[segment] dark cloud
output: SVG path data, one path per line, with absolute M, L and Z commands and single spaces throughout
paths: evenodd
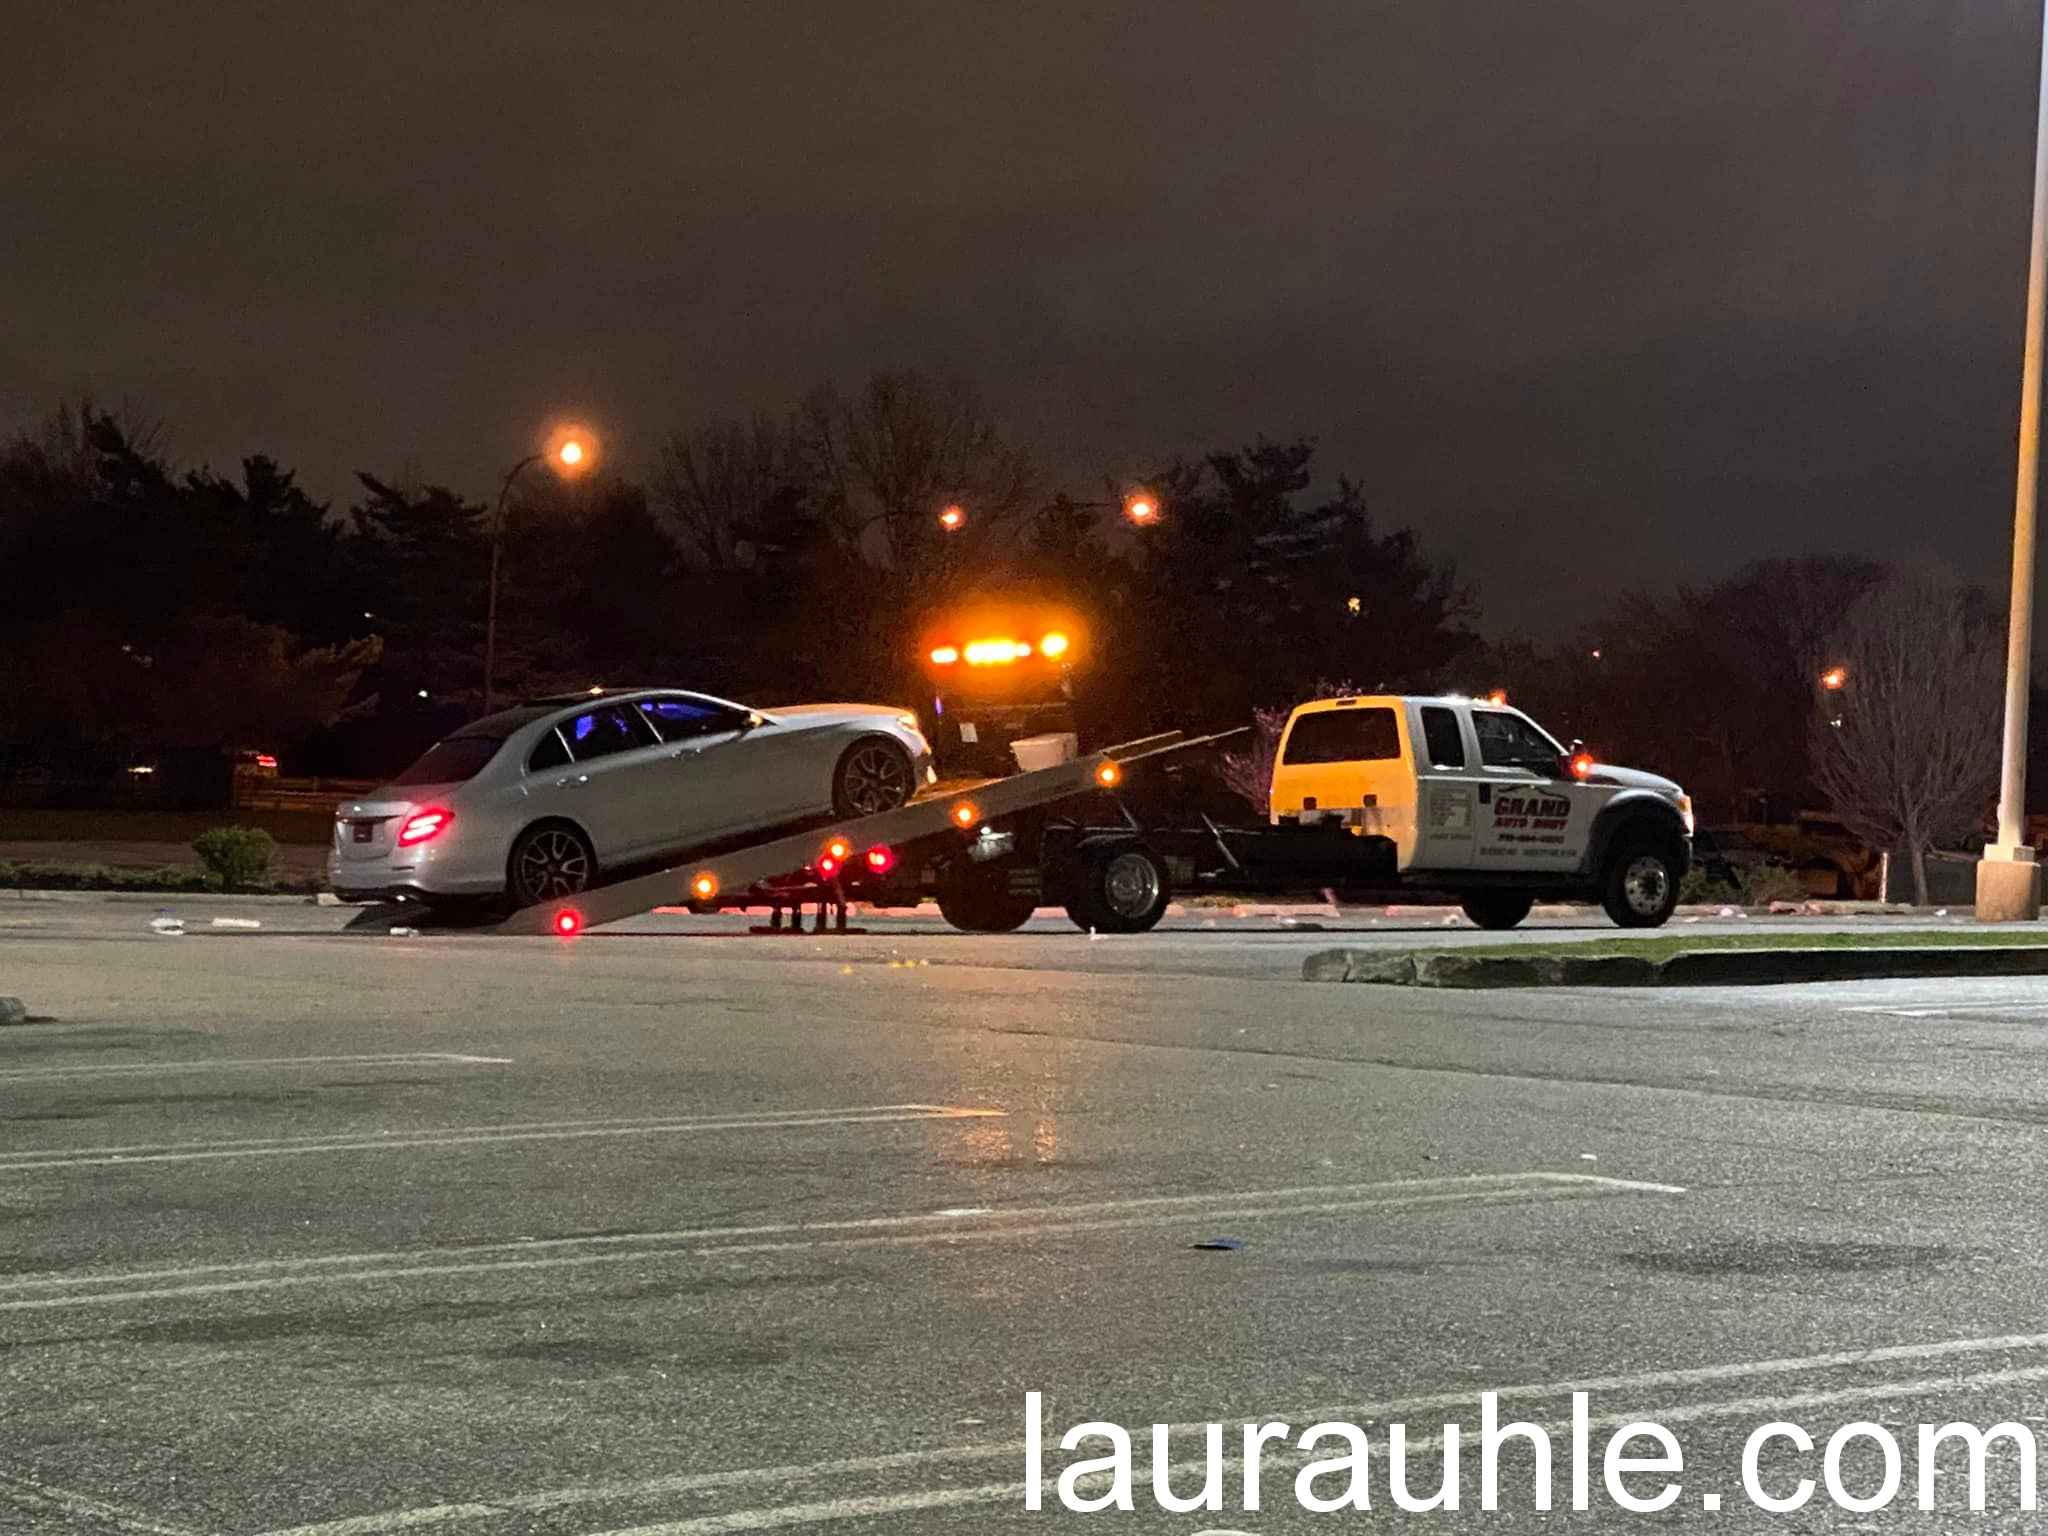
M 779 406 L 817 379 L 904 364 L 974 376 L 1015 427 L 1079 480 L 1254 432 L 1313 432 L 1378 505 L 1463 561 L 1497 623 L 1564 624 L 1618 585 L 1711 577 L 1750 556 L 1815 548 L 1940 557 L 1972 574 L 2003 580 L 2039 18 L 2022 0 L 1541 0 L 1300 0 L 1293 4 L 823 4 L 101 5 L 17 0 L 15 71 L 0 122 L 1 404 L 24 419 L 81 386 L 146 403 L 193 460 L 275 452 L 325 495 L 346 496 L 351 469 L 408 466 L 478 488 L 555 413 L 589 414 L 632 461 L 687 415 Z

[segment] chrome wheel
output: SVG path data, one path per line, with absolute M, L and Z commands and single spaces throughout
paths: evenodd
M 1148 916 L 1160 898 L 1161 882 L 1158 868 L 1149 856 L 1135 852 L 1125 852 L 1114 857 L 1104 869 L 1101 884 L 1105 905 L 1119 918 L 1134 920 Z
M 1663 911 L 1670 896 L 1671 884 L 1669 869 L 1663 860 L 1653 855 L 1641 855 L 1630 862 L 1623 876 L 1623 895 L 1630 909 L 1639 916 L 1655 917 Z
M 912 798 L 912 768 L 903 750 L 885 742 L 873 741 L 857 745 L 841 763 L 836 808 L 841 814 L 868 815 L 898 808 Z
M 565 827 L 543 827 L 525 835 L 515 850 L 512 862 L 513 893 L 521 905 L 530 905 L 574 895 L 586 889 L 591 881 L 593 860 L 590 850 L 581 837 Z

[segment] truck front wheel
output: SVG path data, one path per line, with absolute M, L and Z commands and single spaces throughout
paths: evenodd
M 1620 837 L 1608 858 L 1602 878 L 1602 906 L 1612 921 L 1623 928 L 1651 928 L 1663 925 L 1677 906 L 1680 880 L 1681 857 L 1666 840 L 1641 835 Z
M 1502 930 L 1514 928 L 1527 917 L 1533 906 L 1534 898 L 1529 893 L 1512 891 L 1485 891 L 1468 893 L 1462 900 L 1462 910 L 1472 922 L 1483 929 Z
M 1070 919 L 1081 929 L 1100 933 L 1130 934 L 1148 931 L 1162 919 L 1171 896 L 1170 876 L 1162 860 L 1149 849 L 1133 844 L 1093 850 L 1077 873 L 1077 887 L 1066 904 Z

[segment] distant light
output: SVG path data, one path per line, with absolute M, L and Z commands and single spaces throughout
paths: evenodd
M 581 931 L 583 920 L 581 914 L 573 908 L 567 908 L 559 912 L 553 920 L 554 930 L 563 937 L 573 937 Z
M 1347 598 L 1346 607 L 1349 613 L 1355 615 L 1360 614 L 1362 610 L 1361 598 L 1355 595 Z
M 1069 636 L 1059 632 L 1053 632 L 1044 636 L 1039 643 L 1039 653 L 1048 658 L 1056 658 L 1065 654 L 1070 646 Z
M 929 661 L 935 665 L 951 665 L 959 662 L 960 654 L 958 647 L 949 645 L 935 647 L 929 654 Z
M 127 773 L 131 776 L 144 776 L 153 775 L 156 770 L 153 765 L 139 764 L 128 768 Z
M 417 690 L 417 697 L 421 699 L 427 699 L 429 696 L 428 690 L 424 689 Z
M 372 619 L 376 616 L 372 611 L 366 610 L 362 612 L 362 617 L 366 619 Z
M 1838 665 L 1829 668 L 1821 674 L 1819 680 L 1823 688 L 1832 691 L 1840 690 L 1845 686 L 1848 674 L 1846 668 Z
M 601 695 L 604 691 L 602 685 L 593 685 L 587 691 L 588 695 L 593 696 Z
M 938 520 L 941 527 L 949 532 L 958 530 L 966 520 L 964 510 L 957 504 L 949 504 L 939 513 Z
M 1124 510 L 1127 519 L 1134 524 L 1144 526 L 1156 520 L 1159 513 L 1158 501 L 1151 494 L 1141 491 L 1132 493 L 1125 498 Z
M 559 461 L 567 466 L 573 467 L 579 465 L 584 460 L 585 452 L 582 443 L 574 439 L 570 439 L 562 444 L 558 452 Z
M 1602 659 L 1602 651 L 1598 647 L 1590 651 L 1590 659 L 1597 660 Z

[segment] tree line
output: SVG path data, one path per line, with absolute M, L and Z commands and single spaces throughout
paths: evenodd
M 1080 610 L 1091 627 L 1086 685 L 1104 730 L 1233 726 L 1327 688 L 1505 692 L 1555 732 L 1686 782 L 1708 821 L 1752 820 L 1831 797 L 1873 840 L 1885 829 L 1936 842 L 1961 838 L 1989 801 L 1972 730 L 1995 729 L 1999 608 L 1983 595 L 1844 555 L 1758 562 L 1711 586 L 1625 593 L 1570 635 L 1482 639 L 1476 596 L 1416 530 L 1382 521 L 1357 480 L 1327 471 L 1310 440 L 1257 438 L 1092 486 L 1058 486 L 965 381 L 884 372 L 851 389 L 822 385 L 782 415 L 705 419 L 674 430 L 638 474 L 611 462 L 574 481 L 532 472 L 514 485 L 503 529 L 496 687 L 501 700 L 615 684 L 671 682 L 770 706 L 809 697 L 920 703 L 917 636 L 932 613 L 969 598 L 1035 596 Z M 167 747 L 278 752 L 288 772 L 375 778 L 479 711 L 492 505 L 433 479 L 361 473 L 345 506 L 314 499 L 276 459 L 254 452 L 232 474 L 175 465 L 161 429 L 85 402 L 64 406 L 0 447 L 0 568 L 9 578 L 0 624 L 0 772 L 58 758 L 104 765 Z M 1905 652 L 1943 657 L 1942 761 L 1959 764 L 1940 808 L 1897 760 L 1888 792 L 1851 793 L 1847 768 L 1900 750 L 1869 741 L 1901 625 L 1920 636 Z M 1133 528 L 1115 510 L 1134 484 L 1156 496 L 1164 515 Z M 1814 677 L 1853 651 L 1847 690 L 1824 700 Z M 949 532 L 936 514 L 951 503 L 966 519 Z

